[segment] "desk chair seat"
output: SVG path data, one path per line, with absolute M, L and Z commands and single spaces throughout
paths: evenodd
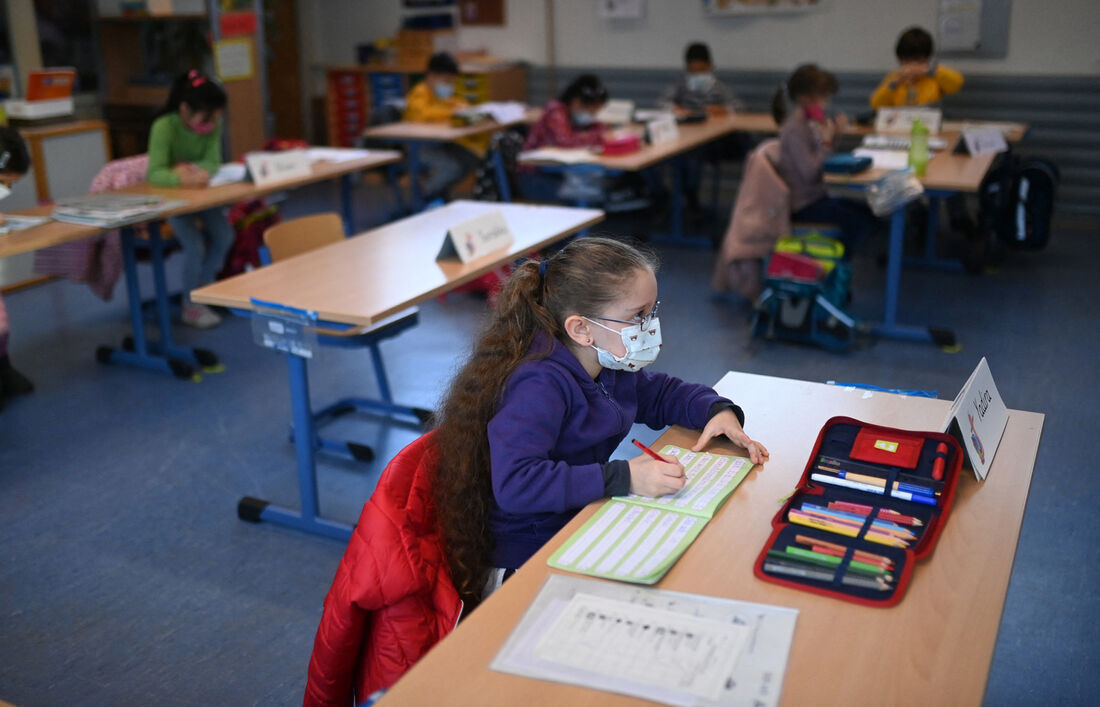
M 378 398 L 347 397 L 311 412 L 315 430 L 345 414 L 355 411 L 387 416 L 420 426 L 428 422 L 432 414 L 430 410 L 396 404 L 393 399 L 379 345 L 418 324 L 419 309 L 414 306 L 369 327 L 334 326 L 318 327 L 317 332 L 319 345 L 343 348 L 369 348 L 378 389 Z M 261 250 L 261 261 L 266 265 L 341 240 L 345 237 L 341 219 L 336 213 L 325 213 L 282 222 L 264 232 L 264 246 Z M 360 443 L 322 437 L 319 432 L 314 434 L 313 449 L 359 461 L 371 461 L 375 455 L 370 447 Z

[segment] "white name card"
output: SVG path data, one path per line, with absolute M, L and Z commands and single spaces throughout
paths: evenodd
M 597 114 L 596 118 L 599 122 L 612 125 L 619 125 L 632 123 L 635 104 L 633 100 L 613 99 L 606 102 L 606 103 Z
M 909 133 L 915 120 L 919 119 L 929 130 L 930 134 L 937 134 L 941 132 L 942 116 L 942 110 L 935 108 L 880 108 L 876 116 L 875 131 L 881 133 Z
M 978 480 L 983 481 L 986 477 L 1008 420 L 1009 415 L 994 382 L 986 359 L 983 357 L 955 399 L 942 428 L 959 439 Z
M 993 154 L 1006 151 L 1008 147 L 1003 133 L 1000 128 L 993 127 L 991 128 L 968 128 L 964 130 L 962 137 L 967 152 L 972 156 L 977 156 L 987 154 Z
M 276 152 L 255 152 L 245 155 L 245 162 L 252 180 L 258 187 L 311 175 L 311 162 L 306 151 L 301 149 Z
M 648 136 L 651 144 L 655 146 L 676 140 L 679 136 L 678 126 L 675 117 L 671 114 L 665 114 L 647 123 Z
M 508 247 L 515 240 L 502 212 L 497 209 L 451 227 L 435 260 L 449 259 L 456 256 L 464 263 L 500 249 Z

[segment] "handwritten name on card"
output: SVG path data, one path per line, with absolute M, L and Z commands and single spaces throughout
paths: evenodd
M 255 152 L 245 155 L 245 161 L 249 174 L 256 185 L 261 186 L 309 176 L 311 172 L 311 162 L 305 150 L 288 150 L 279 152 Z
M 508 246 L 514 242 L 514 237 L 502 212 L 497 209 L 451 227 L 448 231 L 436 260 L 457 257 L 464 263 Z

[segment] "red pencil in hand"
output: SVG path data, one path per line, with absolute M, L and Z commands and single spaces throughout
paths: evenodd
M 669 462 L 644 444 L 635 438 L 632 439 L 632 443 L 641 449 L 645 453 L 654 459 L 662 462 L 669 463 Z

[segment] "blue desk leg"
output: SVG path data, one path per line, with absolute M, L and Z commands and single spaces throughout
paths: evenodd
M 407 155 L 409 172 L 411 205 L 414 213 L 419 213 L 423 208 L 423 196 L 420 189 L 419 178 L 420 165 L 419 162 L 419 143 L 415 141 L 408 142 L 408 150 Z
M 340 182 L 341 201 L 342 213 L 346 236 L 355 235 L 356 229 L 353 196 L 352 174 L 341 175 Z
M 321 518 L 319 514 L 314 447 L 315 430 L 310 407 L 307 364 L 307 359 L 288 353 L 287 357 L 292 409 L 292 414 L 298 474 L 301 510 L 297 511 L 251 497 L 243 497 L 238 504 L 238 518 L 251 522 L 270 522 L 307 532 L 343 541 L 349 540 L 353 529 L 350 525 Z
M 511 202 L 512 198 L 508 176 L 501 153 L 498 149 L 493 154 L 492 160 L 498 192 L 499 201 L 507 203 Z
M 891 217 L 890 240 L 888 255 L 884 316 L 883 322 L 873 328 L 874 333 L 885 338 L 904 340 L 930 342 L 942 347 L 955 346 L 955 334 L 949 330 L 932 327 L 920 327 L 901 325 L 897 323 L 897 317 L 906 216 L 906 207 L 902 206 L 894 211 Z
M 705 238 L 685 237 L 683 223 L 683 156 L 676 156 L 670 162 L 672 173 L 671 220 L 671 234 L 666 238 L 654 238 L 655 242 L 669 245 L 687 247 L 712 247 L 710 240 Z
M 925 249 L 924 257 L 912 258 L 905 258 L 904 264 L 909 267 L 928 269 L 961 271 L 965 268 L 959 259 L 937 257 L 937 241 L 939 225 L 939 217 L 943 198 L 952 194 L 948 192 L 928 192 L 929 202 Z
M 217 365 L 217 358 L 212 352 L 202 349 L 190 349 L 173 343 L 164 262 L 164 246 L 160 236 L 160 222 L 148 223 L 151 262 L 155 288 L 155 307 L 159 340 L 150 342 L 143 317 L 136 261 L 136 238 L 133 227 L 121 228 L 121 239 L 129 309 L 133 335 L 125 339 L 120 349 L 102 346 L 97 349 L 96 357 L 102 363 L 119 363 L 172 374 L 181 378 L 190 378 L 197 367 Z

